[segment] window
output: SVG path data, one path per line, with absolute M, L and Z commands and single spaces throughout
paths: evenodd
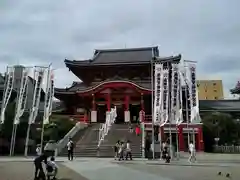
M 215 100 L 219 99 L 217 98 L 219 97 L 214 97 Z
M 214 92 L 217 92 L 216 88 L 215 90 L 214 88 Z
M 207 92 L 207 89 L 205 89 L 205 92 Z
M 213 83 L 213 86 L 216 86 L 216 83 Z
M 205 97 L 206 100 L 209 98 Z

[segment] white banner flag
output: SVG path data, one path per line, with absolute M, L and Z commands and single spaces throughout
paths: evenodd
M 161 122 L 160 116 L 161 112 L 162 98 L 163 90 L 162 92 L 163 82 L 163 73 L 162 75 L 163 68 L 163 64 L 155 64 L 155 85 L 154 94 L 155 92 L 154 99 L 154 113 L 153 120 L 154 118 L 154 123 L 156 123 L 156 124 Z
M 179 94 L 178 92 L 179 98 L 178 97 L 179 101 L 179 116 L 178 116 L 176 124 L 179 125 L 183 122 L 183 106 L 182 91 L 182 81 L 181 74 L 179 71 Z
M 45 81 L 46 83 L 45 99 L 44 106 L 44 115 L 43 122 L 44 124 L 48 124 L 49 122 L 49 116 L 51 115 L 51 111 L 53 98 L 53 89 L 51 88 L 54 88 L 53 83 L 54 82 L 53 79 L 53 72 L 51 68 L 51 66 L 49 66 L 47 73 L 47 77 Z
M 191 111 L 190 122 L 196 122 L 200 121 L 199 117 L 199 108 L 197 90 L 196 72 L 196 63 L 189 63 L 189 80 L 190 82 L 189 86 L 190 100 L 190 105 Z
M 20 88 L 18 94 L 17 104 L 15 117 L 14 120 L 14 124 L 18 124 L 20 123 L 20 119 L 24 112 L 26 104 L 28 92 L 28 69 L 24 68 L 22 71 L 21 83 Z
M 35 68 L 34 73 L 34 81 L 35 79 L 34 88 L 33 97 L 32 106 L 30 111 L 29 120 L 29 124 L 31 124 L 35 123 L 36 118 L 38 114 L 39 107 L 41 95 L 42 85 L 43 78 L 44 72 L 42 70 L 38 71 Z
M 169 111 L 169 71 L 168 69 L 164 69 L 163 72 L 163 93 L 161 109 L 161 121 L 160 126 L 164 126 L 164 124 L 166 124 L 168 122 L 169 118 L 168 113 L 169 115 L 168 109 Z
M 172 74 L 171 91 L 171 116 L 170 120 L 172 124 L 176 124 L 177 120 L 179 117 L 179 86 L 179 65 L 177 64 L 172 64 Z

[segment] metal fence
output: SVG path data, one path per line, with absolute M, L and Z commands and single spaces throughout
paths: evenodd
M 240 155 L 240 146 L 236 146 L 232 145 L 233 146 L 215 146 L 214 148 L 214 152 L 217 153 L 237 153 L 235 154 L 239 153 Z

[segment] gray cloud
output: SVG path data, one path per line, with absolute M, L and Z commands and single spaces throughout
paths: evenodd
M 133 47 L 155 45 L 159 45 L 160 55 L 165 56 L 181 53 L 185 59 L 194 60 L 198 61 L 198 77 L 203 78 L 204 76 L 222 78 L 224 81 L 226 96 L 230 96 L 228 90 L 237 81 L 240 68 L 239 60 L 240 56 L 238 52 L 240 47 L 240 24 L 238 18 L 240 14 L 238 10 L 240 2 L 236 0 L 232 0 L 231 2 L 215 0 L 207 1 L 187 0 L 183 1 L 175 0 L 168 0 L 164 1 L 154 0 L 143 1 L 131 0 L 124 0 L 120 1 L 106 0 L 104 2 L 97 0 L 84 1 L 74 0 L 65 1 L 61 0 L 43 0 L 39 1 L 25 0 L 18 1 L 14 0 L 0 2 L 0 71 L 4 71 L 4 66 L 17 63 L 45 65 L 52 62 L 56 69 L 57 86 L 64 87 L 68 85 L 77 78 L 68 71 L 63 62 L 64 58 L 87 59 L 91 57 L 94 49 L 101 48 L 112 48 Z

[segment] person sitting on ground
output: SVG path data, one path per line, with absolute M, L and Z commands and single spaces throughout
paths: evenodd
M 165 163 L 170 163 L 171 157 L 168 152 L 167 152 L 165 156 Z
M 47 160 L 48 156 L 45 154 L 41 154 L 41 155 L 35 158 L 34 161 L 35 169 L 35 173 L 34 177 L 35 179 L 39 179 L 41 177 L 39 176 L 44 176 L 45 178 L 45 174 L 43 170 L 42 163 L 43 161 L 46 165 L 47 164 Z
M 47 176 L 48 180 L 52 179 L 51 178 L 52 177 L 54 178 L 52 178 L 53 180 L 57 178 L 56 177 L 58 171 L 58 167 L 55 162 L 55 158 L 53 157 L 51 157 L 50 161 L 48 161 L 46 166 Z

